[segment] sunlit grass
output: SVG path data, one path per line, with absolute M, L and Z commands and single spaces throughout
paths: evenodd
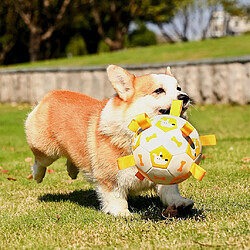
M 250 106 L 196 106 L 190 109 L 189 115 L 191 122 L 198 130 L 201 135 L 215 133 L 218 140 L 217 146 L 204 148 L 205 159 L 200 164 L 208 171 L 201 183 L 191 177 L 180 185 L 180 190 L 183 195 L 196 201 L 194 209 L 188 217 L 173 219 L 165 219 L 161 217 L 162 207 L 158 197 L 153 194 L 147 193 L 129 199 L 129 209 L 135 213 L 132 219 L 116 218 L 99 212 L 99 203 L 95 195 L 94 186 L 90 184 L 80 175 L 77 180 L 71 181 L 67 174 L 64 158 L 56 162 L 49 168 L 56 172 L 47 174 L 42 184 L 37 185 L 34 181 L 27 178 L 30 174 L 30 159 L 32 155 L 25 140 L 23 125 L 26 116 L 30 109 L 28 106 L 16 106 L 0 105 L 0 170 L 7 170 L 7 173 L 0 172 L 0 249 L 86 249 L 201 249 L 205 246 L 215 249 L 247 249 L 249 245 L 249 163 L 242 158 L 249 156 L 250 148 L 249 120 L 250 114 Z M 17 180 L 8 180 L 9 177 Z
M 18 67 L 48 67 L 52 66 L 56 67 L 63 66 L 76 66 L 97 65 L 120 64 L 152 63 L 187 60 L 194 60 L 208 58 L 233 57 L 237 56 L 250 55 L 250 34 L 233 37 L 228 37 L 217 39 L 210 39 L 202 41 L 198 41 L 185 43 L 167 44 L 162 44 L 157 46 L 153 46 L 129 49 L 125 49 L 117 52 L 96 54 L 97 55 L 88 55 L 70 58 L 64 58 L 53 60 L 49 60 L 32 63 L 27 63 L 11 66 Z

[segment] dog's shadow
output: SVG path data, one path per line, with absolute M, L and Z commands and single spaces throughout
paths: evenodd
M 164 208 L 159 198 L 154 196 L 132 196 L 128 198 L 129 209 L 132 213 L 136 213 L 140 215 L 141 219 L 157 221 L 165 220 L 163 216 L 162 217 L 162 212 Z M 38 198 L 39 201 L 44 202 L 64 202 L 69 201 L 78 205 L 96 210 L 100 210 L 100 203 L 96 194 L 95 190 L 76 190 L 72 192 L 65 194 L 60 193 L 52 194 L 46 194 Z M 185 212 L 178 215 L 177 218 L 186 219 L 190 218 L 196 220 L 196 221 L 204 219 L 203 210 L 191 209 Z M 167 218 L 171 220 L 171 217 Z
M 80 206 L 82 206 L 98 210 L 100 206 L 96 193 L 94 190 L 76 190 L 72 192 L 65 194 L 59 193 L 53 194 L 49 193 L 39 197 L 38 200 L 42 202 L 64 202 L 69 201 L 73 203 L 77 204 Z

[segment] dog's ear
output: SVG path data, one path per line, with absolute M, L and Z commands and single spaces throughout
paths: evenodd
M 109 65 L 107 69 L 108 78 L 112 84 L 118 95 L 122 100 L 127 101 L 134 93 L 134 88 L 133 84 L 135 76 L 133 75 L 132 75 L 124 69 L 118 66 L 114 65 Z
M 168 66 L 166 72 L 165 70 L 165 74 L 166 74 L 173 77 L 173 75 L 171 71 L 170 66 Z

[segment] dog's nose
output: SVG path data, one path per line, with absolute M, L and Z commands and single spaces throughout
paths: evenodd
M 187 104 L 188 103 L 190 99 L 188 95 L 186 94 L 179 94 L 177 97 L 178 100 L 182 100 L 183 102 L 183 104 Z

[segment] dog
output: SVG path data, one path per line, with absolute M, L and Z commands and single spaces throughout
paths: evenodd
M 89 179 L 94 182 L 102 211 L 115 216 L 129 216 L 127 197 L 131 194 L 137 194 L 141 191 L 149 189 L 155 189 L 159 196 L 164 206 L 172 206 L 178 208 L 192 207 L 194 202 L 181 196 L 178 189 L 178 185 L 158 185 L 146 179 L 142 181 L 135 177 L 137 170 L 136 166 L 118 171 L 117 158 L 131 154 L 131 141 L 134 135 L 128 128 L 130 122 L 137 114 L 146 113 L 151 117 L 161 114 L 168 114 L 173 100 L 178 99 L 183 101 L 182 117 L 184 116 L 189 105 L 190 99 L 186 93 L 182 92 L 177 80 L 172 75 L 169 66 L 164 74 L 149 74 L 136 77 L 121 67 L 111 64 L 107 68 L 107 75 L 116 92 L 114 96 L 107 100 L 99 101 L 81 93 L 62 90 L 53 90 L 47 94 L 28 116 L 25 123 L 27 141 L 35 157 L 33 168 L 33 178 L 38 183 L 42 182 L 46 172 L 46 168 L 60 157 L 65 157 L 69 176 L 74 180 L 80 171 L 84 172 Z

